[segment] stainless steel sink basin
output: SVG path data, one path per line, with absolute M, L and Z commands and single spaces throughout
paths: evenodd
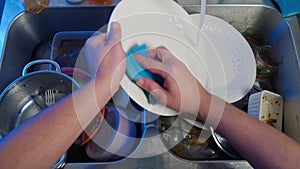
M 216 5 L 212 4 L 207 7 L 207 13 L 222 18 L 231 24 L 243 34 L 248 34 L 260 40 L 264 43 L 272 46 L 272 57 L 279 57 L 284 60 L 278 71 L 266 82 L 261 84 L 263 88 L 273 91 L 282 95 L 285 101 L 284 110 L 284 132 L 300 143 L 300 103 L 300 72 L 299 68 L 300 34 L 297 17 L 283 19 L 278 11 L 271 7 L 260 4 L 222 4 Z M 6 35 L 0 39 L 1 64 L 0 77 L 0 93 L 11 82 L 21 75 L 21 71 L 24 65 L 32 60 L 43 58 L 50 58 L 50 50 L 48 45 L 56 32 L 75 30 L 94 31 L 106 24 L 114 7 L 58 7 L 48 8 L 38 15 L 33 15 L 26 13 L 21 13 L 17 15 L 22 10 L 21 6 L 13 2 L 7 1 L 3 16 L 6 17 L 2 23 L 0 30 L 1 35 Z M 167 168 L 252 168 L 245 160 L 194 161 L 190 161 L 181 159 L 167 151 L 158 155 L 142 158 L 130 158 L 116 163 L 78 162 L 72 162 L 67 164 L 64 168 Z M 184 5 L 183 7 L 190 13 L 199 13 L 200 9 L 199 5 Z M 157 145 L 157 139 L 152 140 L 150 144 Z M 12 9 L 17 12 L 13 14 L 7 9 Z M 161 147 L 152 146 L 153 151 Z M 144 143 L 141 148 L 143 150 Z
M 75 30 L 93 30 L 95 31 L 107 23 L 113 7 L 108 7 L 98 8 L 89 7 L 85 8 L 53 8 L 45 9 L 40 15 L 34 15 L 27 13 L 22 13 L 15 18 L 7 28 L 7 30 L 3 30 L 2 32 L 6 31 L 6 37 L 2 51 L 0 78 L 1 76 L 0 92 L 12 81 L 21 75 L 21 71 L 25 64 L 32 60 L 42 58 L 50 58 L 50 54 L 46 44 L 51 45 L 51 40 L 56 32 L 66 30 L 70 31 Z

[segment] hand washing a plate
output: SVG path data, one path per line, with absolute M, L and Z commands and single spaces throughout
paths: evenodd
M 124 51 L 127 53 L 127 67 L 126 76 L 121 80 L 121 85 L 124 90 L 134 101 L 147 110 L 153 113 L 164 116 L 172 116 L 180 114 L 180 113 L 153 100 L 149 94 L 145 92 L 135 84 L 136 80 L 142 77 L 150 78 L 162 84 L 163 80 L 159 77 L 146 70 L 134 60 L 133 54 L 139 54 L 147 58 L 147 50 L 162 46 L 166 47 L 178 60 L 182 61 L 199 82 L 203 85 L 206 90 L 230 103 L 237 101 L 244 97 L 251 89 L 255 81 L 256 69 L 255 58 L 251 48 L 242 35 L 232 26 L 226 22 L 216 17 L 208 15 L 204 15 L 205 10 L 202 10 L 202 14 L 196 14 L 190 15 L 180 6 L 175 2 L 171 0 L 159 1 L 161 0 L 123 0 L 117 5 L 112 14 L 109 22 L 119 22 L 122 28 L 122 43 Z M 134 8 L 134 6 L 139 6 L 139 8 Z
M 201 10 L 203 14 L 196 14 L 190 15 L 180 6 L 172 0 L 122 0 L 115 8 L 111 16 L 108 26 L 108 33 L 110 29 L 111 22 L 119 22 L 122 29 L 122 45 L 127 57 L 127 67 L 126 74 L 121 82 L 121 86 L 131 99 L 149 112 L 162 116 L 176 116 L 182 113 L 170 108 L 160 103 L 149 93 L 138 87 L 135 82 L 140 78 L 148 78 L 154 80 L 163 87 L 164 79 L 156 74 L 144 69 L 137 61 L 134 56 L 137 54 L 143 57 L 149 57 L 149 50 L 162 46 L 166 47 L 177 59 L 184 63 L 187 68 L 202 85 L 205 89 L 230 103 L 237 101 L 244 97 L 251 89 L 255 81 L 256 69 L 255 60 L 251 48 L 241 34 L 228 23 L 216 17 L 205 15 L 205 8 Z M 122 152 L 121 156 L 125 156 L 132 152 L 133 142 L 127 139 L 123 139 L 119 134 L 119 130 L 131 128 L 131 130 L 123 131 L 123 134 L 134 138 L 136 134 L 135 124 L 131 124 L 132 120 L 127 121 L 123 118 L 117 119 L 121 122 L 116 123 L 116 117 L 120 117 L 115 108 L 109 108 L 110 113 L 107 113 L 103 124 L 108 123 L 100 128 L 93 139 L 89 141 L 86 147 L 86 151 L 89 157 L 99 161 L 114 160 L 114 156 L 109 152 L 119 152 L 120 146 L 126 144 L 130 145 L 128 150 Z M 206 130 L 210 132 L 202 123 L 192 120 L 184 119 L 189 123 Z M 127 101 L 118 111 L 122 114 L 127 105 Z M 110 125 L 117 130 L 115 132 L 106 130 Z M 112 125 L 123 126 L 119 128 Z M 115 98 L 120 98 L 116 94 Z M 103 138 L 103 133 L 107 135 Z M 128 131 L 134 132 L 129 134 Z

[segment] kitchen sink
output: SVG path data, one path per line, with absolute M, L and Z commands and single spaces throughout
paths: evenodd
M 57 32 L 66 31 L 95 31 L 107 24 L 111 13 L 114 7 L 95 6 L 69 7 L 50 7 L 45 9 L 41 14 L 35 15 L 22 12 L 22 7 L 17 2 L 7 0 L 0 29 L 1 35 L 6 35 L 1 37 L 0 42 L 1 61 L 0 68 L 0 93 L 15 79 L 21 76 L 22 69 L 29 61 L 40 59 L 51 58 L 51 48 L 53 37 Z M 299 58 L 298 54 L 300 42 L 296 37 L 300 37 L 299 25 L 294 24 L 298 22 L 297 17 L 283 19 L 277 9 L 272 7 L 260 4 L 211 4 L 207 6 L 207 13 L 223 19 L 232 25 L 244 35 L 253 37 L 258 40 L 263 44 L 272 45 L 271 57 L 282 58 L 282 63 L 276 73 L 266 81 L 259 83 L 262 88 L 275 92 L 282 95 L 284 99 L 284 113 L 283 132 L 290 136 L 295 140 L 300 143 L 300 102 L 300 81 Z M 218 160 L 190 160 L 181 158 L 167 150 L 163 152 L 161 149 L 164 145 L 159 136 L 154 139 L 144 139 L 139 148 L 130 158 L 126 158 L 122 160 L 113 162 L 99 162 L 88 160 L 67 160 L 66 168 L 225 168 L 252 168 L 245 159 L 225 158 Z M 152 136 L 159 131 L 159 118 L 150 113 L 146 113 L 144 118 L 156 119 L 146 124 L 150 126 L 146 131 L 146 136 Z M 200 13 L 200 5 L 182 5 L 190 13 Z M 158 150 L 160 153 L 139 158 L 139 153 L 149 151 L 150 154 Z M 16 11 L 13 16 L 12 11 Z
M 21 75 L 22 69 L 29 61 L 37 59 L 50 58 L 51 41 L 56 32 L 63 31 L 95 31 L 107 23 L 110 15 L 114 7 L 100 7 L 98 8 L 88 7 L 86 8 L 46 8 L 41 14 L 37 15 L 26 13 L 21 13 L 12 21 L 7 30 L 1 60 L 1 68 L 0 75 L 1 79 L 0 90 L 1 91 L 12 81 Z

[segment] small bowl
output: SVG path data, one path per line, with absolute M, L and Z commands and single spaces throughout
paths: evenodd
M 125 112 L 119 113 L 124 110 L 117 108 L 113 106 L 107 106 L 107 110 L 104 121 L 102 125 L 96 134 L 93 139 L 88 142 L 86 148 L 86 152 L 89 157 L 97 161 L 113 161 L 121 159 L 123 157 L 127 157 L 134 149 L 136 143 L 136 139 L 137 131 L 135 123 L 129 120 L 124 116 Z

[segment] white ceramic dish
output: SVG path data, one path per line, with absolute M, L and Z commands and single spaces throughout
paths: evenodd
M 191 21 L 189 16 L 184 9 L 183 9 L 176 3 L 171 0 L 167 0 L 163 1 L 159 0 L 147 0 L 143 1 L 137 0 L 123 0 L 115 9 L 111 15 L 110 22 L 116 21 L 120 23 L 122 28 L 122 44 L 125 52 L 129 51 L 133 46 L 145 43 L 150 48 L 154 48 L 160 46 L 165 46 L 180 60 L 187 65 L 188 68 L 201 84 L 206 85 L 207 75 L 205 68 L 206 59 L 204 53 L 204 48 L 201 47 L 196 50 L 194 49 L 195 41 L 195 35 L 198 29 Z M 179 114 L 177 112 L 152 100 L 149 102 L 143 91 L 125 75 L 121 82 L 122 87 L 134 101 L 149 111 L 160 115 L 171 116 Z
M 206 64 L 208 73 L 208 79 L 207 83 L 204 87 L 210 92 L 225 100 L 230 103 L 237 101 L 245 96 L 249 91 L 252 87 L 255 81 L 256 69 L 255 59 L 252 52 L 251 48 L 247 42 L 244 38 L 236 29 L 226 22 L 214 16 L 206 15 L 205 17 L 204 24 L 202 30 L 206 39 L 209 39 L 211 44 L 207 43 L 202 44 L 205 46 L 206 51 L 212 51 L 212 53 L 207 55 L 207 60 Z M 192 120 L 188 119 L 184 119 L 189 123 L 197 127 L 202 128 L 206 128 L 202 122 Z M 200 22 L 200 14 L 194 14 L 189 16 L 197 26 Z
M 182 7 L 172 0 L 122 0 L 122 1 L 118 3 L 113 12 L 111 15 L 110 22 L 119 20 L 121 18 L 130 16 L 138 14 L 149 13 L 161 13 L 173 15 L 177 17 L 179 17 L 189 21 L 191 20 L 187 13 Z
M 122 0 L 115 8 L 111 15 L 108 26 L 108 32 L 110 29 L 110 23 L 115 21 L 120 22 L 121 20 L 122 29 L 122 33 L 123 39 L 128 38 L 128 34 L 130 36 L 141 33 L 149 32 L 162 34 L 166 33 L 166 35 L 172 35 L 177 38 L 181 37 L 181 39 L 187 38 L 191 41 L 196 39 L 193 38 L 194 33 L 190 30 L 191 28 L 186 25 L 192 23 L 191 19 L 186 11 L 182 7 L 172 0 Z M 159 19 L 160 16 L 166 18 L 162 20 Z M 150 13 L 150 17 L 146 18 Z M 177 29 L 173 29 L 175 25 Z M 130 21 L 134 22 L 131 25 Z M 167 27 L 172 25 L 172 28 Z M 154 16 L 151 14 L 157 14 Z M 167 16 L 161 16 L 165 14 Z M 134 19 L 138 18 L 138 20 Z M 129 46 L 130 48 L 133 46 Z
M 144 43 L 150 48 L 158 47 L 162 45 L 168 48 L 178 59 L 182 61 L 201 84 L 210 92 L 231 103 L 237 101 L 249 92 L 254 83 L 256 71 L 255 60 L 250 46 L 240 33 L 228 23 L 218 18 L 206 15 L 202 31 L 198 31 L 198 27 L 200 20 L 200 14 L 193 15 L 189 16 L 185 10 L 171 0 L 162 1 L 158 0 L 147 0 L 143 1 L 135 0 L 123 0 L 115 9 L 111 15 L 110 22 L 116 21 L 120 23 L 122 28 L 122 42 L 125 52 L 129 51 L 133 46 L 140 45 Z M 149 111 L 159 115 L 170 116 L 176 115 L 179 113 L 159 103 L 149 101 L 142 90 L 126 76 L 121 80 L 121 85 L 131 98 L 140 105 Z M 139 6 L 139 8 L 133 7 L 134 6 Z
M 228 23 L 219 18 L 210 15 L 206 15 L 202 29 L 205 36 L 210 40 L 212 45 L 204 47 L 209 51 L 214 49 L 209 50 L 209 48 L 213 45 L 215 50 L 217 54 L 208 55 L 207 58 L 208 84 L 204 86 L 207 90 L 213 94 L 218 96 L 230 103 L 237 101 L 244 97 L 251 89 L 255 81 L 256 71 L 256 67 L 255 58 L 253 54 L 252 50 L 250 46 L 243 36 L 232 26 Z M 200 14 L 194 14 L 190 15 L 191 19 L 195 22 L 196 25 L 199 25 L 200 19 Z
M 283 98 L 279 95 L 275 93 L 268 91 L 264 90 L 264 91 L 257 93 L 251 95 L 249 99 L 248 111 L 248 115 L 249 114 L 263 122 L 268 124 L 272 126 L 281 131 L 282 129 L 283 108 Z

